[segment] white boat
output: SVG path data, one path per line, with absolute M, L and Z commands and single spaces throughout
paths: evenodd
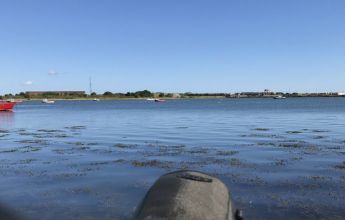
M 155 102 L 165 102 L 165 100 L 163 99 L 154 99 Z
M 93 101 L 100 101 L 100 99 L 96 98 L 94 98 Z
M 285 99 L 287 98 L 281 95 L 279 95 L 272 98 L 277 99 Z
M 15 103 L 19 103 L 24 102 L 22 100 L 10 99 L 6 100 L 8 102 Z
M 155 99 L 153 98 L 148 98 L 145 100 L 150 101 L 155 101 Z
M 42 103 L 51 104 L 55 103 L 55 101 L 46 99 L 44 99 L 43 98 Z

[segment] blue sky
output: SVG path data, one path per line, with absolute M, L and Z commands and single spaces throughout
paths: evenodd
M 105 91 L 122 92 L 146 89 L 153 91 L 178 92 L 217 92 L 258 91 L 266 88 L 288 92 L 299 91 L 345 91 L 345 0 L 174 0 L 41 0 L 0 0 L 0 94 L 34 90 L 88 90 L 88 79 L 92 77 L 94 90 L 99 93 Z

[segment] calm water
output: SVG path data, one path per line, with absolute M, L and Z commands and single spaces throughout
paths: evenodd
M 163 173 L 180 169 L 193 169 L 207 172 L 222 179 L 230 189 L 236 207 L 243 209 L 246 219 L 345 219 L 345 98 L 292 98 L 287 100 L 257 99 L 185 100 L 175 100 L 159 103 L 144 101 L 59 101 L 52 105 L 42 104 L 38 102 L 26 102 L 18 105 L 13 113 L 0 111 L 0 202 L 22 218 L 27 219 L 129 219 L 150 186 Z

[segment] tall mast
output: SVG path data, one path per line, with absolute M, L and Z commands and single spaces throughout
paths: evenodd
M 89 77 L 89 88 L 90 96 L 92 93 L 92 86 L 91 77 Z

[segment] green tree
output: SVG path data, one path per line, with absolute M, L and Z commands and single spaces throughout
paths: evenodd
M 23 97 L 27 99 L 30 99 L 30 95 L 27 93 L 25 93 Z
M 112 96 L 114 94 L 112 92 L 108 91 L 107 91 L 102 95 L 107 96 Z
M 150 91 L 146 90 L 142 90 L 144 91 L 139 91 L 135 92 L 135 96 L 138 97 L 151 97 L 153 95 Z

